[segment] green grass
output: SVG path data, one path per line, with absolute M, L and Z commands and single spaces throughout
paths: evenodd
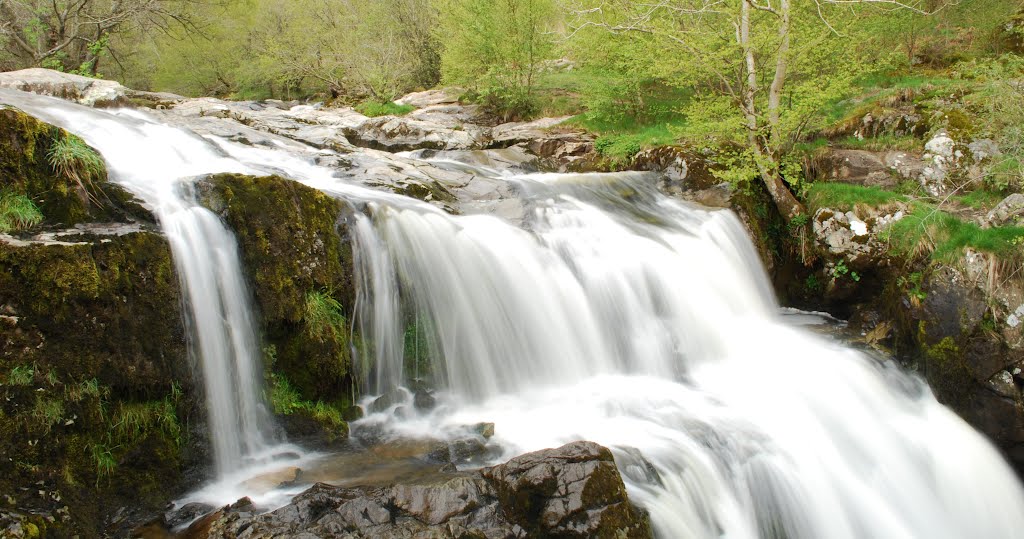
M 29 366 L 15 366 L 9 373 L 7 379 L 7 384 L 14 386 L 26 386 L 31 385 L 34 379 L 34 369 Z
M 300 395 L 283 376 L 273 374 L 270 378 L 270 394 L 269 399 L 273 412 L 278 415 L 290 415 L 298 413 L 304 413 L 311 417 L 319 423 L 337 428 L 345 425 L 341 412 L 335 407 L 320 401 L 314 403 L 302 399 Z
M 388 102 L 384 103 L 375 101 L 366 101 L 354 106 L 355 110 L 368 117 L 390 116 L 401 116 L 412 112 L 416 108 L 410 105 L 399 105 L 393 102 Z
M 312 291 L 306 294 L 305 302 L 304 317 L 306 329 L 310 336 L 325 341 L 329 339 L 344 341 L 346 337 L 347 324 L 341 304 L 331 296 L 329 291 Z
M 985 210 L 989 210 L 993 208 L 1004 199 L 1004 195 L 1000 193 L 983 189 L 977 189 L 964 195 L 957 195 L 950 198 L 963 205 L 974 209 Z
M 67 134 L 57 137 L 53 142 L 48 153 L 48 159 L 49 163 L 56 173 L 76 183 L 80 188 L 84 190 L 93 202 L 99 203 L 95 196 L 92 182 L 103 179 L 106 170 L 104 162 L 101 156 L 81 139 L 75 135 Z
M 271 375 L 270 380 L 270 402 L 273 412 L 278 415 L 289 415 L 305 407 L 305 403 L 299 394 L 284 377 L 277 375 Z
M 122 403 L 117 406 L 112 417 L 113 433 L 116 439 L 121 440 L 127 443 L 145 436 L 148 432 L 158 429 L 180 446 L 182 431 L 177 416 L 174 401 L 169 397 L 159 401 L 155 401 L 132 403 Z
M 807 195 L 807 202 L 812 212 L 820 208 L 830 208 L 841 211 L 849 211 L 859 204 L 863 204 L 871 206 L 878 206 L 899 201 L 907 201 L 906 196 L 879 188 L 840 183 L 826 182 L 818 182 L 811 185 Z
M 640 95 L 631 101 L 625 97 L 629 93 L 615 91 L 621 83 L 598 71 L 585 68 L 541 74 L 536 85 L 537 110 L 544 116 L 576 115 L 564 125 L 583 129 L 597 136 L 594 147 L 601 155 L 617 164 L 624 164 L 642 149 L 672 144 L 679 140 L 674 132 L 686 124 L 682 111 L 692 97 L 692 90 L 684 90 L 652 82 L 641 84 Z
M 44 219 L 42 214 L 32 200 L 23 195 L 3 191 L 0 195 L 0 232 L 7 232 L 26 229 L 38 224 Z
M 96 485 L 98 486 L 101 479 L 108 477 L 113 474 L 117 464 L 116 460 L 113 455 L 112 449 L 104 444 L 89 444 L 88 449 L 89 453 L 96 466 L 96 472 L 97 478 Z
M 911 206 L 911 211 L 902 219 L 892 224 L 883 236 L 898 254 L 914 256 L 929 253 L 933 260 L 950 261 L 961 255 L 966 248 L 992 254 L 1003 260 L 1012 261 L 1024 258 L 1024 227 L 1009 226 L 984 229 L 974 223 L 962 221 L 956 217 L 938 209 L 934 205 L 915 201 Z
M 50 429 L 62 420 L 64 412 L 64 408 L 63 403 L 59 400 L 47 398 L 41 395 L 37 395 L 35 403 L 29 414 L 29 418 L 34 426 L 45 433 L 49 433 Z

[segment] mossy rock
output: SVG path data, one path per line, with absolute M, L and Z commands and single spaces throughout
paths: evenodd
M 351 319 L 355 293 L 351 278 L 352 256 L 347 227 L 343 217 L 345 210 L 343 203 L 316 190 L 280 177 L 255 177 L 233 174 L 219 174 L 200 181 L 198 191 L 202 203 L 219 214 L 236 234 L 247 276 L 251 279 L 252 290 L 263 319 L 265 339 L 276 348 L 276 359 L 271 369 L 286 376 L 304 400 L 334 402 L 351 396 L 353 340 L 347 335 L 348 328 L 326 335 L 311 328 L 307 316 L 307 297 L 312 291 L 331 298 L 341 304 L 341 316 Z
M 29 364 L 80 379 L 97 378 L 102 385 L 144 396 L 164 389 L 173 380 L 187 385 L 190 376 L 178 280 L 175 273 L 169 246 L 163 237 L 155 233 L 138 232 L 89 242 L 67 245 L 34 244 L 20 247 L 0 242 L 0 303 L 15 323 L 1 324 L 0 369 L 9 369 L 16 365 Z
M 70 227 L 83 222 L 104 222 L 153 221 L 152 216 L 123 188 L 106 181 L 106 170 L 101 179 L 91 182 L 89 191 L 85 193 L 76 181 L 55 171 L 47 158 L 54 142 L 70 136 L 66 131 L 41 121 L 19 110 L 0 107 L 0 190 L 27 196 L 36 203 L 44 217 L 43 225 L 53 227 Z

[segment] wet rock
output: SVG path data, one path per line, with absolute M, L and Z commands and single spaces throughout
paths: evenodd
M 661 191 L 670 196 L 681 196 L 685 191 L 710 189 L 722 182 L 711 173 L 711 164 L 699 154 L 687 148 L 676 146 L 665 146 L 642 151 L 633 158 L 632 169 L 659 172 L 663 175 L 658 187 Z
M 495 430 L 495 424 L 490 422 L 483 422 L 477 424 L 473 426 L 473 431 L 485 439 L 489 439 L 494 436 Z
M 400 388 L 394 388 L 374 400 L 368 407 L 369 413 L 378 413 L 385 412 L 392 407 L 397 405 L 404 404 L 408 399 L 408 395 L 406 391 Z
M 562 447 L 524 455 L 501 465 L 479 471 L 445 476 L 419 483 L 401 484 L 380 488 L 347 488 L 318 484 L 298 496 L 287 506 L 263 515 L 254 515 L 248 507 L 226 508 L 201 525 L 189 529 L 190 537 L 313 537 L 335 536 L 352 537 L 481 537 L 510 538 L 547 537 L 648 538 L 651 534 L 647 515 L 629 503 L 624 486 L 608 450 L 590 442 L 577 442 Z
M 210 513 L 215 510 L 214 506 L 207 504 L 194 502 L 186 504 L 167 513 L 164 517 L 164 525 L 168 528 L 173 529 L 190 523 L 201 517 Z
M 435 408 L 437 403 L 435 398 L 432 393 L 426 390 L 420 390 L 415 392 L 413 402 L 415 409 L 422 411 L 427 411 Z
M 265 473 L 248 479 L 241 484 L 246 492 L 251 492 L 255 494 L 261 494 L 271 490 L 292 484 L 299 479 L 302 474 L 302 470 L 294 466 L 290 466 L 281 469 Z

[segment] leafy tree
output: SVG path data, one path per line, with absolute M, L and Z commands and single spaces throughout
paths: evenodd
M 189 94 L 215 94 L 243 97 L 300 97 L 321 93 L 353 100 L 369 97 L 377 101 L 386 102 L 413 88 L 434 85 L 438 79 L 439 54 L 431 31 L 436 15 L 428 0 L 295 0 L 285 3 L 274 0 L 234 0 L 225 5 L 199 7 L 198 14 L 214 23 L 201 28 L 201 32 L 179 31 L 157 36 L 147 54 L 159 66 L 152 78 L 153 86 Z
M 39 66 L 90 75 L 95 74 L 104 55 L 112 55 L 116 60 L 116 52 L 111 47 L 112 38 L 133 28 L 166 28 L 172 24 L 191 26 L 191 21 L 183 15 L 183 8 L 192 0 L 0 0 L 0 43 L 4 52 L 0 57 L 5 69 Z
M 736 181 L 759 176 L 783 216 L 789 221 L 806 211 L 790 189 L 800 178 L 796 167 L 784 160 L 788 149 L 805 132 L 819 110 L 848 93 L 854 79 L 886 63 L 876 61 L 886 53 L 870 49 L 872 36 L 864 34 L 869 19 L 877 25 L 895 9 L 925 12 L 924 0 L 819 0 L 795 3 L 790 0 L 663 0 L 639 3 L 622 0 L 579 0 L 572 3 L 574 35 L 598 32 L 647 42 L 646 56 L 655 58 L 650 71 L 683 87 L 696 87 L 697 95 L 685 111 L 690 121 L 682 135 L 693 141 L 724 148 L 725 178 Z
M 551 59 L 554 43 L 553 27 L 558 13 L 552 0 L 437 0 L 439 10 L 443 15 L 438 26 L 438 35 L 444 46 L 441 56 L 441 69 L 444 82 L 467 87 L 479 93 L 486 104 L 510 117 L 529 111 L 536 78 L 543 66 L 543 61 Z

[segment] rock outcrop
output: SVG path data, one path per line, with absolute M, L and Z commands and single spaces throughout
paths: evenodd
M 200 470 L 204 463 L 205 436 L 190 440 L 189 427 L 201 428 L 203 417 L 191 376 L 179 285 L 168 242 L 154 227 L 151 216 L 120 188 L 106 181 L 105 171 L 98 171 L 88 187 L 91 197 L 83 196 L 77 181 L 52 166 L 48 155 L 54 143 L 70 135 L 12 109 L 0 110 L 0 191 L 28 197 L 39 205 L 43 222 L 27 229 L 0 235 L 0 456 L 0 491 L 6 495 L 0 514 L 0 537 L 99 536 L 113 513 L 123 507 L 161 508 L 190 477 L 188 469 Z
M 333 536 L 338 537 L 474 537 L 501 538 L 551 537 L 574 538 L 648 538 L 652 534 L 646 514 L 629 503 L 624 486 L 609 450 L 590 442 L 575 442 L 559 448 L 540 451 L 517 457 L 504 464 L 474 472 L 447 473 L 426 481 L 373 488 L 348 488 L 317 484 L 295 498 L 285 507 L 263 515 L 247 500 L 242 500 L 194 523 L 187 533 L 196 538 Z

